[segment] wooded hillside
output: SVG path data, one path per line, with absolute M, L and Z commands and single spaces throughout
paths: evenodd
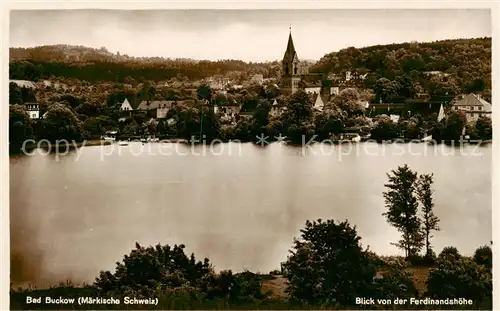
M 395 81 L 398 77 L 407 76 L 414 82 L 419 82 L 420 86 L 428 90 L 432 91 L 433 86 L 428 84 L 445 83 L 450 90 L 458 88 L 459 91 L 472 92 L 478 92 L 491 88 L 491 38 L 477 38 L 475 39 L 465 39 L 447 40 L 424 43 L 413 42 L 409 43 L 382 45 L 372 46 L 358 49 L 351 47 L 327 54 L 322 58 L 311 68 L 312 72 L 332 73 L 341 75 L 348 71 L 356 71 L 362 74 L 369 73 L 363 83 L 365 87 L 373 88 L 378 79 L 383 78 Z M 437 71 L 441 72 L 438 76 Z
M 248 63 L 238 60 L 221 60 L 217 61 L 182 59 L 174 59 L 155 57 L 130 57 L 126 55 L 112 54 L 104 48 L 96 49 L 80 46 L 55 45 L 51 46 L 43 46 L 32 48 L 10 48 L 10 79 L 38 80 L 52 76 L 78 79 L 90 82 L 101 82 L 105 81 L 120 82 L 125 82 L 127 77 L 132 77 L 137 80 L 145 80 L 158 81 L 173 78 L 186 78 L 190 80 L 196 80 L 215 75 L 232 75 L 236 79 L 239 73 L 252 74 L 262 74 L 266 77 L 279 75 L 279 66 L 278 62 L 268 63 Z

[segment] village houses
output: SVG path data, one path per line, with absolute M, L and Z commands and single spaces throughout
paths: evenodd
M 39 119 L 40 117 L 40 108 L 38 103 L 34 102 L 26 102 L 24 104 L 26 111 L 31 119 Z
M 480 116 L 485 116 L 491 118 L 492 109 L 492 105 L 478 95 L 472 93 L 467 95 L 461 95 L 458 99 L 454 100 L 452 106 L 452 110 L 464 112 L 468 123 L 477 121 Z

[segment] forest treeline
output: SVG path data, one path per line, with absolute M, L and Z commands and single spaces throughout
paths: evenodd
M 155 57 L 140 58 L 116 55 L 103 50 L 74 46 L 58 45 L 54 46 L 43 46 L 31 48 L 10 48 L 10 79 L 22 79 L 36 81 L 43 78 L 58 77 L 73 78 L 90 82 L 116 82 L 127 83 L 127 77 L 133 77 L 141 82 L 146 80 L 155 81 L 161 81 L 175 78 L 197 80 L 216 75 L 232 75 L 235 79 L 235 73 L 242 72 L 249 74 L 262 74 L 266 76 L 277 76 L 279 64 L 275 62 L 261 63 L 249 63 L 239 60 L 221 60 L 217 61 L 182 59 L 171 59 Z
M 458 89 L 469 92 L 479 92 L 491 89 L 491 38 L 482 38 L 447 40 L 423 43 L 415 42 L 372 46 L 358 49 L 351 47 L 327 54 L 309 69 L 311 73 L 332 73 L 342 75 L 347 71 L 355 70 L 360 74 L 369 73 L 362 83 L 365 88 L 373 88 L 379 78 L 385 78 L 391 81 L 404 76 L 414 84 L 424 89 L 433 89 L 427 84 L 433 84 L 436 89 L 444 88 L 454 92 Z M 250 74 L 262 74 L 266 77 L 280 77 L 280 65 L 277 61 L 264 63 L 247 63 L 239 60 L 199 61 L 186 59 L 144 58 L 137 58 L 112 54 L 102 49 L 58 45 L 30 48 L 10 48 L 10 79 L 36 80 L 53 76 L 71 78 L 93 82 L 105 81 L 122 82 L 126 81 L 126 77 L 133 77 L 137 80 L 160 81 L 175 77 L 195 80 L 217 75 L 229 76 L 237 72 L 244 72 Z M 439 71 L 445 74 L 445 79 L 441 76 L 429 76 L 429 72 Z

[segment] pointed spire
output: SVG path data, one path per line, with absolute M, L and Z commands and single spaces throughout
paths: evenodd
M 289 36 L 286 51 L 284 56 L 283 61 L 292 61 L 293 59 L 296 55 L 297 54 L 295 49 L 294 47 L 293 40 L 291 32 L 291 24 L 289 27 Z

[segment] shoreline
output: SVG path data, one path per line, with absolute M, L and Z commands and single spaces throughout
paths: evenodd
M 54 147 L 53 145 L 47 141 L 42 142 L 42 140 L 36 142 L 30 143 L 25 145 L 25 151 L 32 151 L 36 149 L 42 148 L 49 148 L 53 152 L 60 150 L 62 147 L 65 150 L 69 149 L 73 149 L 83 147 L 102 146 L 107 145 L 111 145 L 113 142 L 102 140 L 91 140 L 73 143 L 68 144 L 64 143 L 54 143 Z M 14 150 L 16 151 L 9 150 L 9 155 L 18 155 L 22 154 L 21 150 Z

